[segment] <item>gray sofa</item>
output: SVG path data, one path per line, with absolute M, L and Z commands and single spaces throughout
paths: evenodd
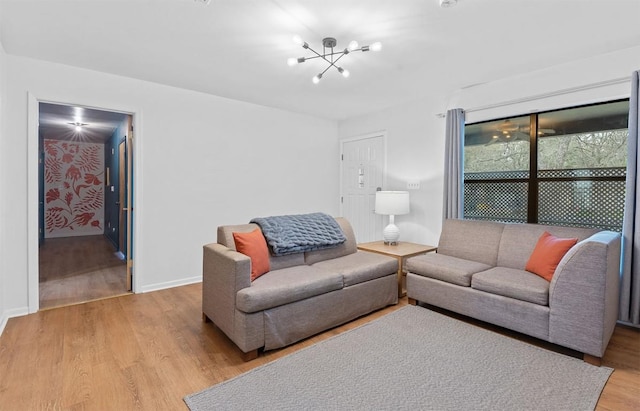
M 250 282 L 250 258 L 236 251 L 232 232 L 249 232 L 259 228 L 256 224 L 231 225 L 218 227 L 217 242 L 204 246 L 203 265 L 202 312 L 204 321 L 212 320 L 243 352 L 246 361 L 256 357 L 259 349 L 270 350 L 285 346 L 397 302 L 397 262 L 394 258 L 357 250 L 355 235 L 347 219 L 335 218 L 346 237 L 346 242 L 334 248 L 294 254 L 277 257 L 270 256 L 271 271 Z
M 506 224 L 494 222 L 466 220 L 445 220 L 437 252 L 410 258 L 406 261 L 407 275 L 407 294 L 411 303 L 422 302 L 504 327 L 585 353 L 585 361 L 598 363 L 605 351 L 617 321 L 620 248 L 620 235 L 613 232 L 579 228 L 526 224 Z M 540 236 L 545 231 L 562 238 L 578 238 L 579 242 L 569 250 L 558 265 L 551 282 L 524 270 L 526 264 Z

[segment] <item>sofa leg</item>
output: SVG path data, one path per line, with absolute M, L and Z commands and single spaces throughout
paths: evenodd
M 583 357 L 584 362 L 600 367 L 601 366 L 602 358 L 600 357 L 593 356 L 585 353 Z
M 210 318 L 204 313 L 202 313 L 202 321 L 205 322 L 203 323 L 212 322 Z
M 408 304 L 411 305 L 416 306 L 417 304 L 417 300 L 412 298 L 408 298 Z
M 247 362 L 256 359 L 258 356 L 258 349 L 256 349 L 251 351 L 244 353 L 244 351 L 242 356 L 243 357 L 243 361 Z

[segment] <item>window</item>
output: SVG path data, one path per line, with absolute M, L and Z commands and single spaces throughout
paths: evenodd
M 624 205 L 628 128 L 629 100 L 573 108 L 467 125 L 465 129 L 464 164 L 464 218 L 513 222 L 590 227 L 621 231 Z

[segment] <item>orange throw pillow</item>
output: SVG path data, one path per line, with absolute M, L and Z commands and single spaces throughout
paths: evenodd
M 259 229 L 247 233 L 233 232 L 233 234 L 235 245 L 237 251 L 250 257 L 251 261 L 251 281 L 266 273 L 270 270 L 269 254 L 266 241 L 262 233 Z
M 558 238 L 545 231 L 540 237 L 526 265 L 525 270 L 538 275 L 550 282 L 559 263 L 566 253 L 578 242 L 578 238 Z

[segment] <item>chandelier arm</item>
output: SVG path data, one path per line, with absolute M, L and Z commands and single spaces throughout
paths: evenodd
M 305 57 L 301 57 L 299 58 L 304 58 L 305 60 L 309 60 L 318 58 L 322 58 L 326 61 L 330 63 L 330 61 L 324 57 L 326 56 L 342 54 L 342 55 L 349 54 L 342 51 L 333 53 L 329 53 L 323 56 L 324 55 L 320 54 L 309 48 L 312 51 L 317 55 L 313 56 Z M 338 60 L 336 58 L 336 60 L 334 62 Z M 340 59 L 342 57 L 341 55 Z
M 343 52 L 336 52 L 338 53 L 334 53 L 323 55 L 319 55 L 319 57 L 326 61 L 330 66 L 329 67 L 333 66 L 334 67 L 339 68 L 334 64 L 336 63 L 346 54 Z M 334 60 L 333 57 L 333 55 L 338 55 L 336 54 L 340 54 L 340 56 Z M 331 60 L 327 59 L 326 56 L 331 56 L 332 58 Z
M 305 61 L 314 59 L 318 58 L 322 58 L 322 56 L 320 55 L 316 56 L 304 57 L 301 57 L 305 59 Z
M 313 49 L 310 47 L 309 46 L 309 50 L 313 52 L 319 58 L 321 58 L 327 62 L 327 63 L 332 64 L 334 64 L 333 63 L 325 57 L 334 53 L 328 54 L 321 54 L 317 52 Z
M 338 66 L 335 64 L 347 53 L 341 52 L 333 54 L 341 54 L 339 57 L 334 60 L 330 61 L 326 59 L 323 59 L 329 63 L 329 66 L 324 70 L 322 74 L 323 74 L 332 67 L 336 68 L 336 70 L 340 71 Z
M 331 65 L 328 66 L 324 69 L 326 70 L 324 70 L 320 73 L 320 77 L 321 77 L 333 66 Z
M 334 52 L 332 47 L 332 52 L 330 53 L 321 54 L 316 51 L 313 48 L 309 47 L 307 48 L 316 55 L 315 57 L 311 57 L 307 58 L 307 60 L 315 58 L 321 58 L 326 61 L 326 62 L 332 66 L 335 66 L 335 63 L 346 54 L 344 51 Z M 333 57 L 335 55 L 340 55 L 339 57 L 334 60 Z M 327 56 L 331 56 L 331 60 L 328 59 Z
M 336 62 L 337 63 L 340 59 L 346 55 L 346 53 L 342 52 L 341 52 L 341 55 L 333 61 L 333 62 L 334 67 Z M 340 53 L 336 53 L 336 54 L 340 54 Z

